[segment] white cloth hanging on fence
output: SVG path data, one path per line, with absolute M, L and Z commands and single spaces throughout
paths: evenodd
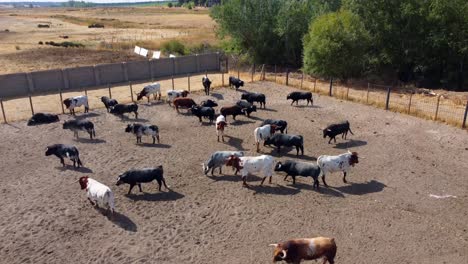
M 172 58 L 176 58 L 176 56 L 172 54 L 170 54 L 169 57 Z
M 160 57 L 161 52 L 159 51 L 153 51 L 153 55 L 152 58 L 157 59 L 161 58 Z
M 140 52 L 141 48 L 139 46 L 135 46 L 134 51 L 134 53 L 139 54 L 140 54 Z
M 148 54 L 148 50 L 144 48 L 141 48 L 140 53 L 140 55 L 146 57 Z

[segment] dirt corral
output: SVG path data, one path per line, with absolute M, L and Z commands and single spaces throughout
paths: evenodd
M 245 90 L 264 92 L 267 96 L 267 110 L 260 110 L 250 118 L 241 116 L 227 127 L 228 143 L 216 143 L 215 127 L 207 124 L 200 125 L 196 117 L 177 113 L 165 104 L 141 105 L 140 121 L 159 125 L 161 132 L 161 144 L 152 146 L 149 138 L 143 138 L 144 144 L 136 145 L 134 136 L 124 133 L 124 127 L 133 119 L 122 121 L 100 109 L 89 114 L 88 118 L 96 123 L 98 140 L 91 141 L 84 137 L 77 141 L 57 123 L 38 127 L 27 127 L 24 121 L 1 126 L 0 152 L 2 157 L 0 180 L 2 198 L 0 255 L 5 263 L 272 263 L 272 249 L 268 244 L 295 237 L 331 236 L 336 239 L 338 247 L 336 263 L 468 263 L 467 201 L 468 139 L 465 131 L 437 123 L 322 96 L 314 98 L 314 107 L 290 106 L 285 95 L 293 90 L 276 84 L 260 82 L 246 85 Z M 341 173 L 327 176 L 330 188 L 312 189 L 311 179 L 299 178 L 295 186 L 278 174 L 273 177 L 273 184 L 259 185 L 259 177 L 249 177 L 251 188 L 243 188 L 240 177 L 232 175 L 231 169 L 224 169 L 225 175 L 203 176 L 201 163 L 215 150 L 243 150 L 248 155 L 256 155 L 253 136 L 253 129 L 265 118 L 286 119 L 289 124 L 289 134 L 303 134 L 305 141 L 305 154 L 297 159 L 313 162 L 321 154 L 340 154 L 349 148 L 364 157 L 347 178 L 349 183 L 343 184 Z M 112 221 L 92 208 L 76 180 L 85 174 L 111 187 L 115 193 L 117 213 Z M 128 186 L 115 186 L 117 175 L 131 168 L 139 168 L 164 165 L 166 180 L 172 191 L 157 192 L 157 183 L 143 184 L 143 194 L 134 188 L 133 195 L 127 196 Z M 85 169 L 61 168 L 58 158 L 44 156 L 46 146 L 55 143 L 71 143 L 79 148 Z M 339 139 L 338 144 L 327 144 L 320 129 L 330 122 L 348 119 L 355 134 L 346 141 Z M 219 89 L 213 94 L 221 106 L 233 103 L 240 97 L 240 93 L 227 89 Z M 273 154 L 277 160 L 296 159 L 295 150 L 280 156 Z M 430 194 L 456 196 L 444 199 L 432 198 Z M 198 103 L 207 96 L 191 95 Z M 262 147 L 263 153 L 270 154 L 273 149 Z M 61 115 L 62 120 L 71 118 Z

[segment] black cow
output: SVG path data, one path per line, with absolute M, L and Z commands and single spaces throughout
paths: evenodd
M 275 125 L 278 127 L 275 129 L 281 131 L 281 133 L 287 132 L 287 128 L 288 124 L 287 122 L 283 120 L 267 119 L 263 121 L 259 127 L 269 124 L 271 125 Z
M 101 99 L 101 101 L 105 106 L 108 112 L 110 111 L 110 108 L 118 104 L 118 101 L 116 99 L 112 99 L 106 96 L 103 96 L 99 99 Z
M 95 137 L 96 135 L 94 127 L 94 125 L 91 121 L 87 120 L 67 120 L 69 121 L 65 121 L 63 125 L 63 129 L 67 129 L 73 131 L 76 138 L 80 137 L 78 135 L 79 130 L 80 131 L 85 131 L 90 135 L 90 139 L 93 139 L 93 135 Z
M 239 115 L 245 115 L 245 109 L 242 108 L 236 105 L 232 106 L 226 107 L 222 107 L 220 110 L 220 112 L 226 119 L 227 122 L 227 117 L 228 115 L 232 115 L 234 120 L 236 120 L 236 116 Z
M 28 120 L 27 125 L 30 126 L 38 125 L 43 124 L 47 124 L 57 122 L 59 121 L 59 119 L 58 115 L 43 113 L 36 113 Z
M 244 109 L 247 116 L 250 117 L 250 114 L 253 112 L 257 112 L 257 110 L 256 106 L 248 102 L 243 100 L 240 100 L 236 102 L 236 105 L 239 106 Z
M 231 76 L 229 78 L 229 87 L 235 86 L 236 90 L 240 88 L 238 87 L 243 87 L 244 85 L 244 81 L 241 80 L 235 77 Z
M 122 119 L 124 118 L 124 114 L 127 113 L 132 113 L 132 111 L 135 115 L 135 119 L 138 119 L 138 105 L 134 103 L 132 104 L 127 105 L 123 104 L 118 104 L 112 107 L 111 108 L 110 113 L 118 116 Z
M 255 102 L 259 102 L 260 104 L 260 108 L 261 108 L 263 104 L 263 108 L 265 108 L 266 98 L 266 97 L 264 94 L 260 93 L 252 93 L 246 92 L 248 93 L 244 93 L 241 95 L 241 99 L 245 100 L 250 103 L 252 104 Z
M 216 102 L 210 99 L 209 99 L 205 101 L 203 101 L 199 104 L 203 107 L 216 107 L 219 105 Z
M 299 150 L 301 150 L 301 155 L 304 155 L 303 141 L 303 137 L 300 135 L 277 134 L 276 134 L 274 134 L 269 138 L 265 139 L 264 144 L 264 146 L 274 145 L 277 149 L 278 153 L 280 153 L 280 150 L 281 146 L 290 147 L 294 146 L 295 148 L 296 146 L 297 156 L 299 155 Z
M 285 181 L 289 175 L 293 178 L 293 184 L 295 184 L 295 180 L 296 176 L 309 177 L 313 178 L 313 186 L 319 189 L 319 182 L 318 178 L 321 172 L 321 170 L 319 166 L 315 164 L 306 162 L 299 162 L 291 160 L 287 160 L 283 162 L 278 162 L 275 166 L 275 171 L 282 171 L 287 173 L 284 179 Z
M 119 176 L 116 185 L 118 186 L 125 183 L 131 185 L 127 194 L 131 194 L 131 191 L 135 185 L 138 185 L 140 192 L 143 192 L 141 187 L 141 183 L 148 183 L 154 180 L 156 180 L 159 186 L 159 191 L 161 191 L 162 183 L 165 188 L 169 190 L 169 189 L 165 182 L 163 174 L 163 166 L 157 166 L 159 167 L 152 168 L 140 169 L 136 169 L 130 170 L 124 173 Z
M 198 117 L 200 122 L 202 122 L 202 117 L 205 117 L 209 119 L 209 120 L 211 124 L 214 120 L 215 112 L 213 108 L 209 107 L 203 107 L 195 105 L 194 104 L 191 108 L 191 110 L 192 114 Z
M 336 136 L 340 134 L 342 135 L 342 138 L 346 139 L 346 138 L 348 131 L 353 135 L 354 135 L 350 128 L 350 125 L 348 121 L 342 121 L 344 122 L 328 125 L 323 131 L 323 137 L 326 138 L 327 136 L 330 137 L 329 143 L 330 145 L 332 138 L 336 144 Z
M 202 83 L 204 87 L 205 94 L 208 95 L 210 94 L 210 87 L 212 82 L 210 80 L 207 76 L 206 74 L 203 78 L 202 76 Z
M 74 146 L 70 145 L 58 144 L 53 144 L 55 145 L 48 146 L 46 149 L 45 155 L 47 156 L 54 155 L 58 157 L 59 158 L 62 165 L 65 166 L 64 158 L 68 158 L 73 161 L 73 167 L 78 167 L 83 166 L 81 161 L 79 157 L 79 153 L 78 149 Z
M 295 101 L 297 106 L 298 105 L 298 101 L 301 100 L 307 100 L 307 105 L 308 105 L 310 101 L 311 105 L 313 105 L 313 100 L 312 93 L 310 92 L 299 92 L 295 91 L 297 92 L 291 92 L 291 93 L 287 95 L 287 100 L 291 99 L 292 101 L 291 105 L 293 105 L 293 104 Z

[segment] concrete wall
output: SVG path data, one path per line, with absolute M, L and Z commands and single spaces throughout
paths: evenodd
M 0 98 L 12 98 L 26 96 L 28 95 L 28 82 L 27 78 L 26 73 L 17 73 L 15 74 L 0 75 Z
M 116 63 L 112 64 L 104 64 L 96 65 L 94 69 L 98 71 L 99 81 L 98 85 L 104 85 L 118 83 L 125 82 L 126 80 L 125 81 L 124 71 L 122 63 Z
M 48 70 L 46 71 L 39 71 L 31 73 L 33 83 L 32 92 L 34 94 L 57 93 L 59 90 L 64 88 L 64 82 L 62 76 L 62 70 Z
M 86 66 L 84 67 L 69 68 L 64 70 L 64 90 L 75 90 L 80 89 L 84 87 L 91 87 L 96 85 L 94 70 L 94 66 Z
M 63 91 L 80 90 L 86 88 L 89 90 L 96 89 L 104 85 L 121 83 L 131 81 L 149 81 L 153 78 L 158 79 L 168 78 L 172 76 L 200 73 L 207 71 L 220 71 L 219 53 L 171 58 L 164 58 L 156 60 L 144 61 L 136 61 L 124 63 L 104 64 L 93 66 L 78 67 L 61 70 L 52 70 L 23 73 L 0 75 L 0 98 L 5 99 L 24 97 L 28 96 L 29 94 L 33 95 L 57 93 L 59 90 Z
M 151 79 L 150 65 L 150 61 L 132 61 L 134 62 L 130 62 L 126 63 L 127 72 L 129 81 L 135 81 L 146 80 Z

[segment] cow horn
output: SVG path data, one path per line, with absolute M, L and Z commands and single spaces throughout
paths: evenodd
M 69 184 L 76 184 L 74 183 L 79 182 L 79 178 L 78 180 L 74 181 L 71 183 Z
M 283 255 L 281 258 L 284 260 L 286 258 L 287 254 L 286 250 L 282 250 L 281 252 Z
M 274 246 L 275 247 L 279 244 L 269 244 L 269 246 Z
M 331 129 L 327 129 L 327 131 L 331 132 Z

